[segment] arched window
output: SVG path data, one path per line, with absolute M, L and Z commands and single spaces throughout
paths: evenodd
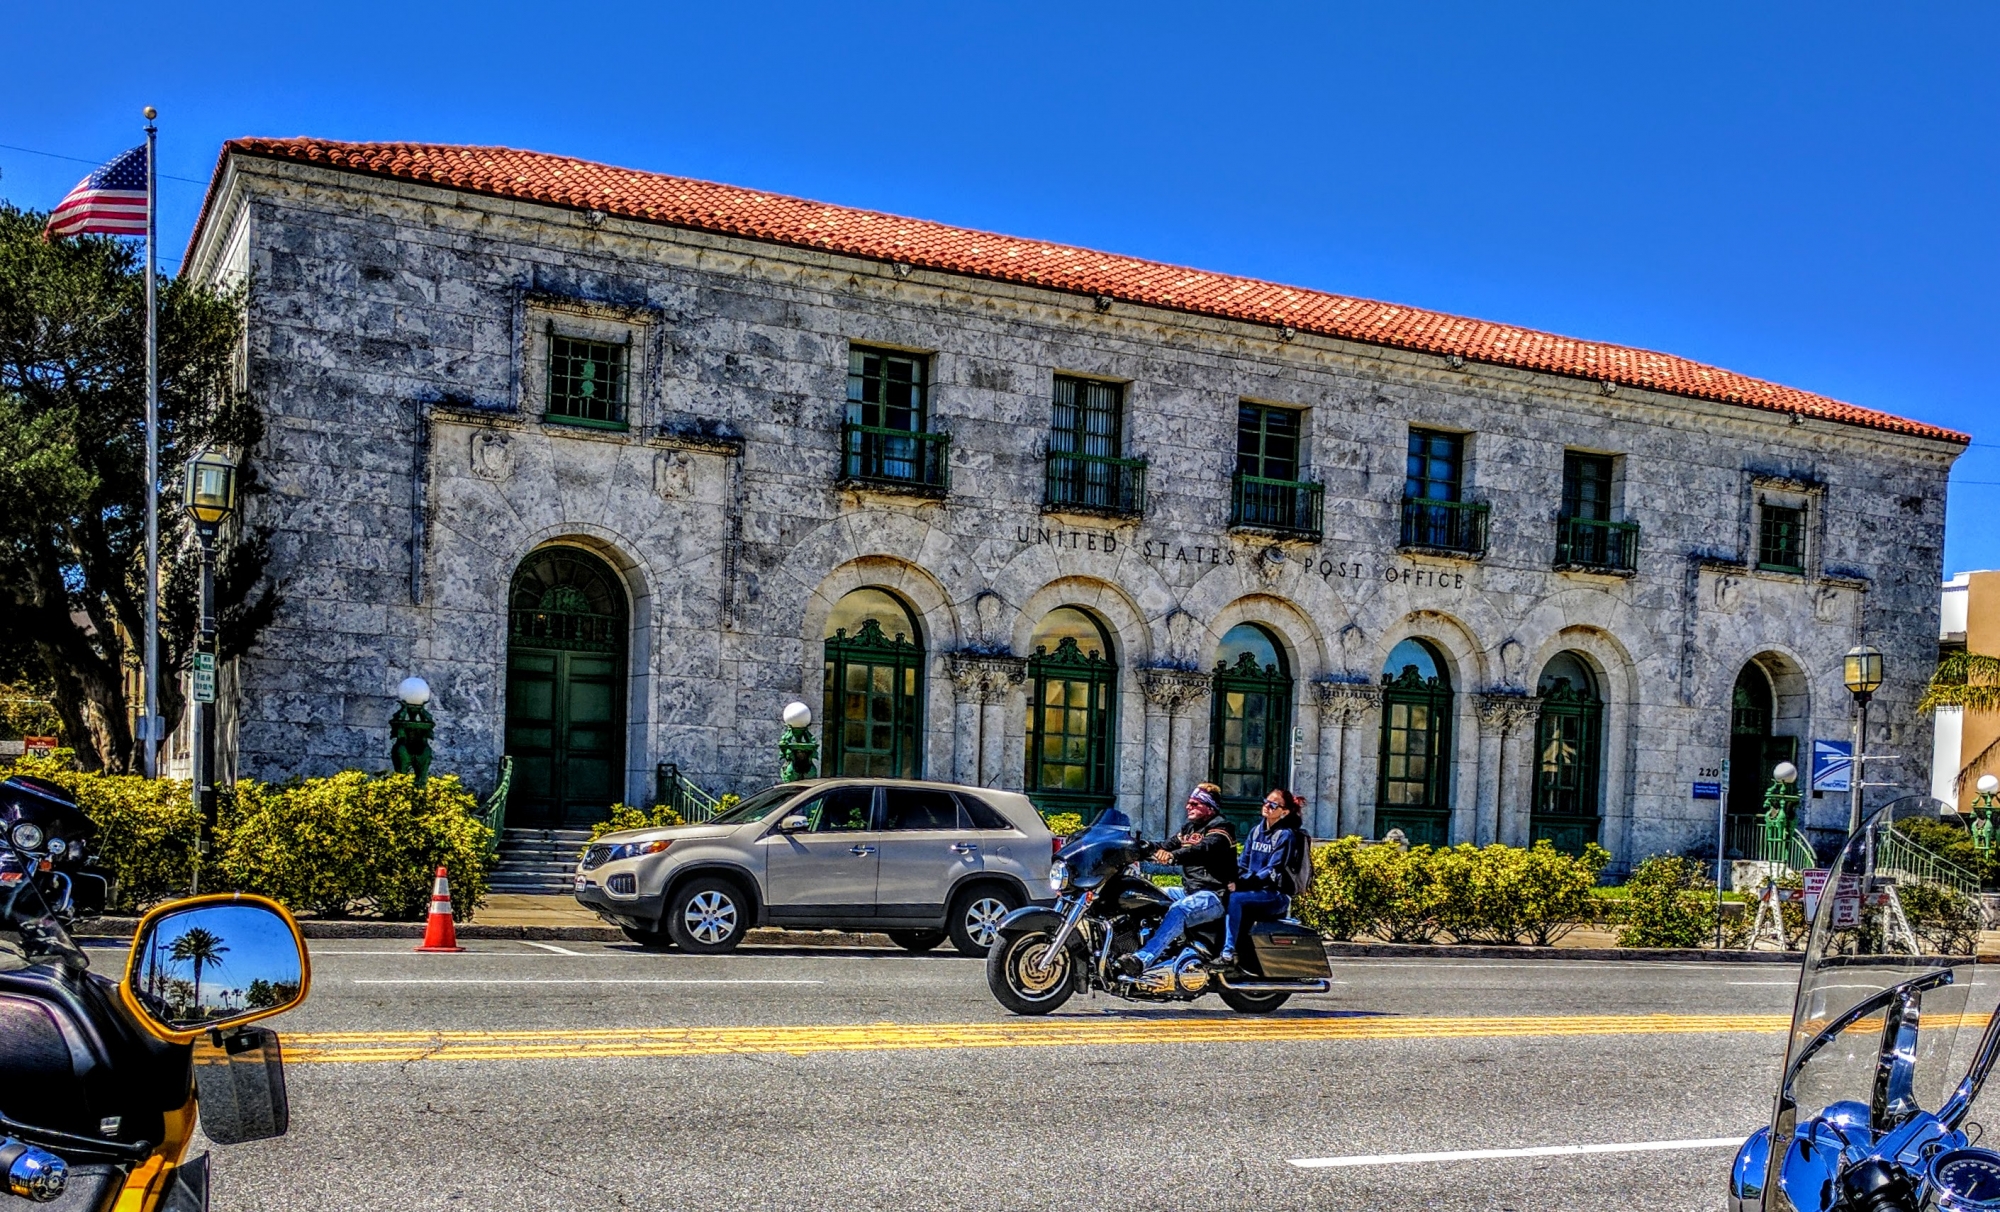
M 1451 734 L 1453 695 L 1447 666 L 1437 649 L 1422 639 L 1404 639 L 1392 649 L 1383 671 L 1384 686 L 1376 824 L 1377 837 L 1399 828 L 1411 844 L 1444 845 L 1449 842 Z
M 1112 802 L 1113 784 L 1111 746 L 1115 715 L 1116 668 L 1108 635 L 1097 619 L 1075 607 L 1060 607 L 1043 618 L 1032 639 L 1033 654 L 1028 661 L 1028 711 L 1026 785 L 1030 797 L 1044 813 L 1077 812 L 1087 820 Z
M 1551 658 L 1538 681 L 1540 712 L 1536 727 L 1536 777 L 1530 836 L 1531 843 L 1546 838 L 1563 851 L 1580 855 L 1587 843 L 1600 841 L 1603 704 L 1594 673 L 1580 654 L 1564 651 Z
M 824 773 L 828 776 L 922 778 L 921 721 L 924 687 L 924 647 L 914 617 L 900 600 L 880 589 L 862 587 L 839 599 L 828 619 L 824 651 Z
M 1262 798 L 1272 789 L 1290 785 L 1293 682 L 1282 647 L 1268 630 L 1249 622 L 1231 628 L 1222 639 L 1217 655 L 1212 688 L 1210 780 L 1222 788 L 1222 808 L 1242 827 L 1254 821 Z
M 514 824 L 548 827 L 585 826 L 605 818 L 610 805 L 623 799 L 625 677 L 629 614 L 626 597 L 616 573 L 601 559 L 578 548 L 553 545 L 531 553 L 518 568 L 509 588 L 509 639 L 507 685 L 506 751 L 514 760 L 507 819 Z

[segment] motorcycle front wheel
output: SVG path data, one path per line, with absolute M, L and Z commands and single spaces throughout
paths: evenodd
M 1220 987 L 1217 991 L 1224 1002 L 1238 1013 L 1253 1014 L 1268 1014 L 1280 1008 L 1292 995 L 1288 992 L 1254 992 Z
M 989 987 L 1001 1005 L 1017 1015 L 1042 1015 L 1052 1012 L 1066 1002 L 1073 992 L 1074 980 L 1073 966 L 1068 951 L 1051 954 L 1052 934 L 1038 931 L 1021 935 L 1002 937 L 987 953 L 986 970 Z M 1046 969 L 1037 971 L 1035 966 L 1046 961 Z

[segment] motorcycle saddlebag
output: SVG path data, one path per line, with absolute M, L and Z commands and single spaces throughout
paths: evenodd
M 1330 966 L 1319 933 L 1288 920 L 1253 923 L 1250 934 L 1253 953 L 1262 976 L 1274 980 L 1309 980 L 1330 978 Z

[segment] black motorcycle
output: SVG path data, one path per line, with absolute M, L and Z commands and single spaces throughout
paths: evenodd
M 109 899 L 109 881 L 106 873 L 92 865 L 90 850 L 98 829 L 65 789 L 40 779 L 16 775 L 0 783 L 0 886 L 23 879 L 34 882 L 51 911 L 64 923 L 101 914 Z
M 1078 991 L 1101 991 L 1137 1002 L 1190 1001 L 1212 991 L 1238 1013 L 1270 1013 L 1296 993 L 1324 993 L 1330 989 L 1330 965 L 1319 934 L 1289 920 L 1253 924 L 1237 967 L 1224 969 L 1215 962 L 1222 949 L 1222 922 L 1192 928 L 1180 953 L 1134 977 L 1118 973 L 1117 960 L 1136 951 L 1173 902 L 1169 895 L 1141 874 L 1140 863 L 1159 846 L 1145 841 L 1122 814 L 1108 809 L 1086 830 L 1056 853 L 1049 882 L 1060 898 L 1054 907 L 1026 906 L 1003 919 L 986 964 L 988 984 L 1000 1004 L 1020 1015 L 1050 1014 Z

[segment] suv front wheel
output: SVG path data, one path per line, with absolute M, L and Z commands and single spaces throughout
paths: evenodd
M 735 950 L 749 928 L 750 906 L 740 887 L 733 881 L 720 876 L 697 877 L 682 887 L 668 904 L 664 923 L 674 942 L 685 952 L 691 954 L 719 954 Z
M 969 888 L 954 898 L 948 920 L 948 930 L 955 950 L 968 956 L 985 957 L 998 938 L 997 927 L 1004 918 L 1024 903 L 1024 899 L 1018 891 L 1004 885 L 988 883 Z

